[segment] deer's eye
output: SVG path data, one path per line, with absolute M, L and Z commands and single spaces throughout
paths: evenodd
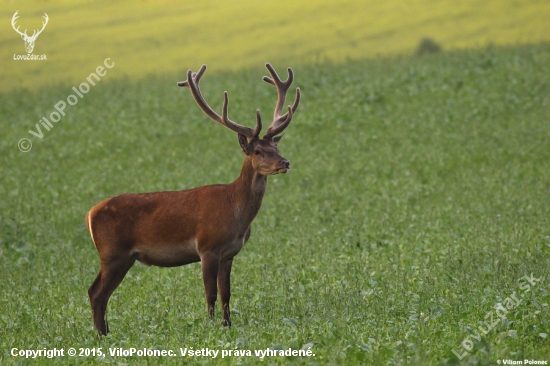
M 260 151 L 259 150 L 255 150 L 254 153 L 256 155 L 260 155 Z

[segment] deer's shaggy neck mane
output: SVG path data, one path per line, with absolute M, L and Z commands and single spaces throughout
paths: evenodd
M 240 175 L 230 186 L 232 191 L 231 198 L 237 210 L 236 214 L 244 219 L 247 227 L 251 223 L 257 214 L 261 206 L 263 197 L 267 187 L 267 176 L 262 175 L 257 173 L 253 167 L 250 158 L 247 156 L 244 161 Z

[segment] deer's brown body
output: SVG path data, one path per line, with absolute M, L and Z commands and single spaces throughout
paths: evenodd
M 293 79 L 293 73 L 289 68 L 289 78 L 285 83 L 280 80 L 272 67 L 266 64 L 273 78 L 263 78 L 278 89 L 278 98 L 273 121 L 266 134 L 261 140 L 258 136 L 261 129 L 261 117 L 257 110 L 257 124 L 254 130 L 236 124 L 227 117 L 227 92 L 225 96 L 222 116 L 217 115 L 203 99 L 198 86 L 199 80 L 205 70 L 205 65 L 196 75 L 188 71 L 188 80 L 177 85 L 187 86 L 203 111 L 212 119 L 238 133 L 241 148 L 246 155 L 240 175 L 233 183 L 205 186 L 189 190 L 120 195 L 100 202 L 87 213 L 85 222 L 101 258 L 101 270 L 88 291 L 95 325 L 100 334 L 107 335 L 108 329 L 105 318 L 108 299 L 137 259 L 147 265 L 170 267 L 201 261 L 204 284 L 209 316 L 213 316 L 218 289 L 222 300 L 224 325 L 231 325 L 229 308 L 230 290 L 230 275 L 233 258 L 242 248 L 250 236 L 250 225 L 259 211 L 267 185 L 267 175 L 287 172 L 290 163 L 279 155 L 277 146 L 282 136 L 276 136 L 287 127 L 298 105 L 300 97 L 299 89 L 293 106 L 285 114 L 281 115 L 286 93 Z

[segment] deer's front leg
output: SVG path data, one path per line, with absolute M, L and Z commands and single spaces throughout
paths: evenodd
M 217 297 L 217 281 L 219 265 L 219 257 L 215 255 L 207 255 L 201 256 L 203 279 L 204 285 L 209 317 L 213 319 L 215 304 Z
M 222 324 L 225 326 L 231 326 L 230 315 L 230 309 L 229 305 L 231 293 L 230 292 L 230 276 L 232 265 L 233 258 L 229 259 L 221 260 L 219 266 L 218 278 L 217 279 L 220 295 L 222 303 L 223 313 L 223 317 L 224 319 Z

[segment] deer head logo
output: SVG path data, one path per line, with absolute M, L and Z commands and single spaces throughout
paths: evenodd
M 34 48 L 35 42 L 39 34 L 43 31 L 47 24 L 49 19 L 47 14 L 45 13 L 44 17 L 45 21 L 42 24 L 42 30 L 34 30 L 32 36 L 28 36 L 26 32 L 27 30 L 23 32 L 19 31 L 19 27 L 16 27 L 16 21 L 18 17 L 18 11 L 16 11 L 12 18 L 11 24 L 14 30 L 19 34 L 20 34 L 25 43 L 25 47 L 28 54 L 32 53 Z

